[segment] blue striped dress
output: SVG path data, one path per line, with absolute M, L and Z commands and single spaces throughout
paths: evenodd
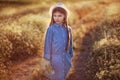
M 73 53 L 72 42 L 72 31 L 71 27 L 69 27 L 70 35 L 71 36 L 70 39 L 70 44 L 68 53 L 66 53 L 65 49 L 67 41 L 67 29 L 63 26 L 57 23 L 54 23 L 53 25 L 47 28 L 46 37 L 45 35 L 44 50 L 44 58 L 50 61 L 52 67 L 55 73 L 53 74 L 46 74 L 47 77 L 51 80 L 65 80 L 70 69 L 72 64 L 71 58 L 73 57 Z

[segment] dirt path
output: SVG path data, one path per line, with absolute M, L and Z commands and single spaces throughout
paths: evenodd
M 43 72 L 43 67 L 41 66 L 45 66 L 42 64 L 45 62 L 41 62 L 42 60 L 43 59 L 39 56 L 34 56 L 36 57 L 31 57 L 23 62 L 17 64 L 12 66 L 11 69 L 10 80 L 47 80 L 47 78 L 45 78 L 45 77 L 41 75 L 42 70 Z
M 93 41 L 90 34 L 86 34 L 84 38 L 83 37 L 83 41 L 81 45 L 83 45 L 80 47 L 82 47 L 80 51 L 75 53 L 73 58 L 74 72 L 71 76 L 70 74 L 70 78 L 67 80 L 90 80 L 88 79 L 87 79 L 87 75 L 86 71 L 87 67 L 87 63 L 90 55 L 91 54 L 93 49 L 92 48 L 93 45 Z

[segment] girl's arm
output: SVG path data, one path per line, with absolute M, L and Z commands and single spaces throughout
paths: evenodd
M 72 42 L 73 44 L 72 33 L 72 29 L 70 27 L 70 44 L 69 53 L 71 58 L 72 58 L 74 53 L 73 52 L 73 47 Z
M 48 26 L 45 38 L 44 47 L 44 58 L 48 60 L 50 60 L 51 56 L 52 46 L 52 29 L 49 27 Z

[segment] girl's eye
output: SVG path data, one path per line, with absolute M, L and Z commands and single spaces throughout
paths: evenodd
M 58 17 L 62 17 L 62 15 L 58 15 Z

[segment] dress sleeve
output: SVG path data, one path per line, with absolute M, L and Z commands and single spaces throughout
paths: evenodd
M 73 44 L 72 35 L 72 29 L 70 27 L 70 41 L 69 54 L 72 59 L 74 53 L 73 52 L 73 47 L 72 42 Z
M 48 26 L 45 38 L 44 47 L 44 58 L 48 60 L 50 60 L 51 56 L 52 48 L 52 35 L 53 37 L 52 33 L 52 29 L 49 27 Z

